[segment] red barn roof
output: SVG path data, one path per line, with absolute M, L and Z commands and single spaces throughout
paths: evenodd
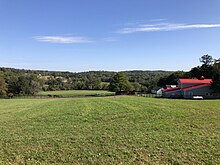
M 180 90 L 180 88 L 179 87 L 175 87 L 173 88 L 168 88 L 162 91 L 167 92 L 168 92 Z
M 189 83 L 190 84 L 211 84 L 212 80 L 213 79 L 201 79 L 203 80 L 195 79 L 179 79 L 180 83 L 185 84 Z

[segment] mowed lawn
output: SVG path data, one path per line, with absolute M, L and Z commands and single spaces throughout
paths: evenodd
M 97 96 L 102 95 L 113 95 L 116 93 L 104 90 L 62 90 L 60 91 L 51 91 L 39 92 L 38 95 L 42 95 L 44 96 L 51 95 L 55 95 L 65 97 L 69 97 L 73 96 L 71 97 L 77 96 L 75 97 L 82 96 L 89 96 L 93 95 Z
M 0 100 L 0 164 L 20 163 L 33 164 L 220 164 L 220 100 L 178 100 L 137 97 L 107 97 L 105 98 L 56 99 L 16 99 Z

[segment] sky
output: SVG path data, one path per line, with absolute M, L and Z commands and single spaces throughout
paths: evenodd
M 200 65 L 199 59 L 203 54 L 208 54 L 215 58 L 220 58 L 220 0 L 112 0 L 25 0 L 0 0 L 0 67 L 8 67 L 39 70 L 50 70 L 79 72 L 83 71 L 100 70 L 116 71 L 129 70 L 182 70 L 186 71 L 195 66 Z

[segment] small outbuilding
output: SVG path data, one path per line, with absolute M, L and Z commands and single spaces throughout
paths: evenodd
M 151 92 L 153 94 L 158 94 L 159 95 L 160 94 L 161 95 L 163 90 L 165 89 L 160 87 L 156 87 L 152 89 Z

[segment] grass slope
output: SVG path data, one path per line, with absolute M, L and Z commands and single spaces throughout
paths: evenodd
M 0 100 L 0 164 L 18 163 L 37 164 L 132 164 L 205 164 L 220 164 L 220 101 L 216 100 L 205 100 L 201 101 L 185 100 L 173 100 L 137 97 L 113 97 L 111 98 L 92 98 L 70 99 L 31 99 L 9 100 Z

